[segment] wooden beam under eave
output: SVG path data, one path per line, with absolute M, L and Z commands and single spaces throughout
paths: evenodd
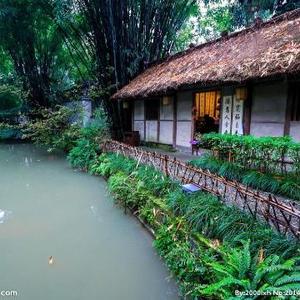
M 173 147 L 176 148 L 177 138 L 177 93 L 175 93 L 173 97 Z

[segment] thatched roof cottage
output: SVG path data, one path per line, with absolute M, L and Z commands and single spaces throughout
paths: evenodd
M 275 136 L 290 135 L 300 141 L 300 10 L 296 10 L 272 19 L 265 23 L 257 22 L 251 27 L 189 49 L 168 58 L 151 66 L 111 97 L 123 102 L 124 114 L 127 118 L 126 129 L 139 131 L 142 140 L 187 147 L 195 133 L 217 132 L 237 134 L 252 134 L 258 136 Z

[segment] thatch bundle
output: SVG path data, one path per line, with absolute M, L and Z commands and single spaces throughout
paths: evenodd
M 269 21 L 243 30 L 207 43 L 198 46 L 172 56 L 162 62 L 156 64 L 149 68 L 116 93 L 112 98 L 119 99 L 142 97 L 164 94 L 178 89 L 184 87 L 196 85 L 209 85 L 230 82 L 244 82 L 251 79 L 267 77 L 285 74 L 300 74 L 300 9 L 275 17 Z

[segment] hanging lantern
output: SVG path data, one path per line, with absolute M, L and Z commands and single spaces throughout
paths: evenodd
M 237 100 L 246 100 L 247 98 L 247 88 L 243 87 L 239 87 L 241 88 L 236 88 L 236 90 L 235 95 Z
M 163 101 L 162 101 L 164 106 L 165 106 L 169 105 L 171 101 L 169 100 L 171 100 L 169 96 L 165 96 L 163 97 Z

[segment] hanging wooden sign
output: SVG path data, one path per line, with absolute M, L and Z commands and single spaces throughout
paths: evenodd
M 222 123 L 221 132 L 224 134 L 234 134 L 243 135 L 243 118 L 244 100 L 238 99 L 234 96 L 224 96 L 223 98 L 222 119 Z
M 243 135 L 243 115 L 244 101 L 239 99 L 237 99 L 234 95 L 233 104 L 232 123 L 231 133 L 234 134 Z

